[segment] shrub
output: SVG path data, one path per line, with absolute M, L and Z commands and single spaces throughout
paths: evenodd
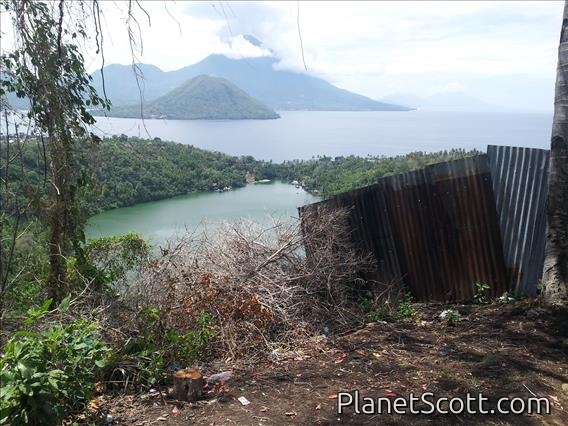
M 97 375 L 105 363 L 109 350 L 97 337 L 97 324 L 79 320 L 65 326 L 55 325 L 42 332 L 22 331 L 15 333 L 3 348 L 4 355 L 0 360 L 0 379 L 2 386 L 0 393 L 0 424 L 18 425 L 24 424 L 50 425 L 59 423 L 67 413 L 82 408 L 93 390 Z M 48 302 L 41 308 L 45 312 L 49 306 Z M 36 311 L 35 316 L 40 316 Z
M 398 302 L 398 305 L 395 314 L 395 319 L 400 320 L 414 320 L 417 313 L 416 309 L 412 305 L 413 299 L 411 293 L 408 292 L 402 295 Z
M 510 293 L 508 292 L 504 292 L 503 295 L 498 298 L 498 301 L 503 304 L 511 303 L 516 301 L 515 297 Z
M 487 290 L 491 288 L 489 284 L 485 283 L 476 282 L 474 285 L 475 286 L 474 295 L 474 300 L 476 304 L 487 304 L 489 303 L 489 299 L 486 294 L 487 294 Z
M 189 329 L 177 330 L 174 325 L 165 326 L 163 315 L 157 307 L 143 307 L 138 314 L 138 325 L 139 335 L 128 343 L 119 355 L 114 365 L 113 379 L 118 379 L 117 373 L 121 373 L 120 383 L 130 383 L 136 387 L 140 385 L 148 387 L 169 382 L 171 378 L 171 372 L 179 366 L 206 359 L 210 353 L 210 344 L 215 335 L 213 327 L 213 320 L 209 315 L 203 314 L 197 317 L 195 324 Z M 136 366 L 136 375 L 129 375 L 122 366 L 134 363 Z
M 457 323 L 461 318 L 459 311 L 452 309 L 445 309 L 440 315 L 441 320 L 445 320 L 447 324 L 453 326 L 457 324 Z
M 80 288 L 86 279 L 92 281 L 93 290 L 110 290 L 114 293 L 124 291 L 130 274 L 138 270 L 145 264 L 150 252 L 150 246 L 140 235 L 132 232 L 121 235 L 109 237 L 102 237 L 88 241 L 79 252 L 77 257 L 71 257 L 67 263 L 67 273 L 70 280 L 76 282 Z
M 374 322 L 380 321 L 415 320 L 417 313 L 416 309 L 412 305 L 413 300 L 411 293 L 405 292 L 394 283 L 385 287 L 377 296 L 373 297 L 370 291 L 366 296 L 359 298 L 359 305 L 365 314 L 367 320 Z

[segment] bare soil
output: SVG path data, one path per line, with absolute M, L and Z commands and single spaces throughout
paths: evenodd
M 418 312 L 415 322 L 401 321 L 393 323 L 373 323 L 345 335 L 315 338 L 301 343 L 291 352 L 274 354 L 264 364 L 245 368 L 233 365 L 233 377 L 225 384 L 209 390 L 206 398 L 195 403 L 180 403 L 167 396 L 167 388 L 155 394 L 145 393 L 134 395 L 100 396 L 92 402 L 99 423 L 127 425 L 279 425 L 283 424 L 312 425 L 344 424 L 355 425 L 379 424 L 492 425 L 568 425 L 568 318 L 547 312 L 527 301 L 502 305 L 414 305 Z M 504 397 L 527 399 L 534 396 L 549 398 L 551 414 L 494 415 L 470 414 L 357 414 L 352 406 L 342 414 L 337 414 L 338 392 L 349 392 L 359 390 L 361 396 L 394 398 L 431 392 L 437 397 L 461 398 L 465 401 L 466 393 L 488 397 L 485 409 L 495 408 L 497 400 Z M 462 319 L 455 325 L 449 325 L 438 317 L 447 308 L 459 310 Z M 227 366 L 205 368 L 204 375 L 219 372 Z M 242 395 L 251 403 L 243 406 L 238 399 Z M 423 403 L 416 408 L 429 409 Z

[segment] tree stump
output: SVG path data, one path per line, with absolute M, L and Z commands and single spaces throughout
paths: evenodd
M 179 370 L 175 372 L 173 377 L 174 387 L 174 396 L 177 400 L 182 401 L 194 402 L 200 397 L 202 396 L 205 382 L 203 377 L 199 371 L 195 369 L 186 369 L 184 370 Z

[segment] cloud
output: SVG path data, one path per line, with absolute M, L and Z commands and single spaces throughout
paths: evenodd
M 224 48 L 212 53 L 217 53 L 222 54 L 231 58 L 239 59 L 242 58 L 250 58 L 267 56 L 271 56 L 271 52 L 269 49 L 253 45 L 252 43 L 245 39 L 244 35 L 240 34 L 236 36 L 232 36 L 223 40 L 225 43 Z
M 403 90 L 426 96 L 453 85 L 467 91 L 476 90 L 472 95 L 484 99 L 493 98 L 498 87 L 490 82 L 524 78 L 540 81 L 540 87 L 553 87 L 563 3 L 556 1 L 490 1 L 400 2 L 396 1 L 366 2 L 347 1 L 341 2 L 235 2 L 219 1 L 197 2 L 147 2 L 142 3 L 151 18 L 151 27 L 141 11 L 136 12 L 142 37 L 142 49 L 137 55 L 139 60 L 156 65 L 165 70 L 177 69 L 199 61 L 210 54 L 219 53 L 235 58 L 274 55 L 280 59 L 279 68 L 304 72 L 303 55 L 308 68 L 308 73 L 323 77 L 340 87 L 378 98 Z M 130 63 L 132 59 L 126 28 L 126 2 L 101 2 L 104 14 L 106 63 Z M 86 52 L 90 70 L 100 66 L 100 60 Z M 261 48 L 244 39 L 243 34 L 250 34 L 263 42 Z M 523 101 L 530 105 L 533 98 Z
M 217 2 L 188 2 L 184 10 L 187 15 L 217 22 L 220 26 L 218 34 L 220 40 L 228 44 L 240 34 L 249 34 L 262 41 L 264 45 L 276 54 L 288 68 L 299 69 L 300 62 L 289 60 L 294 57 L 293 50 L 301 55 L 296 27 L 296 12 L 297 4 L 289 2 Z

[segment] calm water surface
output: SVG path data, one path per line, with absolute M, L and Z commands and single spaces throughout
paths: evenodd
M 272 217 L 287 218 L 297 218 L 297 207 L 306 204 L 318 201 L 318 198 L 288 184 L 276 182 L 269 184 L 246 185 L 246 187 L 223 193 L 211 192 L 193 194 L 160 201 L 143 203 L 130 207 L 111 210 L 92 217 L 89 221 L 86 230 L 87 239 L 103 236 L 111 236 L 133 231 L 138 232 L 156 244 L 189 231 L 193 231 L 205 220 L 208 226 L 224 221 L 233 221 L 240 218 L 246 218 L 262 224 L 271 224 Z
M 488 144 L 521 146 L 539 148 L 549 148 L 550 141 L 552 114 L 439 112 L 418 110 L 406 112 L 346 112 L 290 111 L 280 112 L 282 118 L 275 120 L 261 120 L 215 121 L 145 120 L 144 124 L 139 119 L 99 118 L 97 124 L 99 133 L 109 135 L 124 133 L 129 136 L 156 137 L 234 155 L 251 155 L 258 159 L 280 162 L 284 160 L 307 159 L 319 155 L 335 156 L 346 155 L 396 155 L 416 151 L 435 151 L 454 148 L 477 149 L 485 151 Z

